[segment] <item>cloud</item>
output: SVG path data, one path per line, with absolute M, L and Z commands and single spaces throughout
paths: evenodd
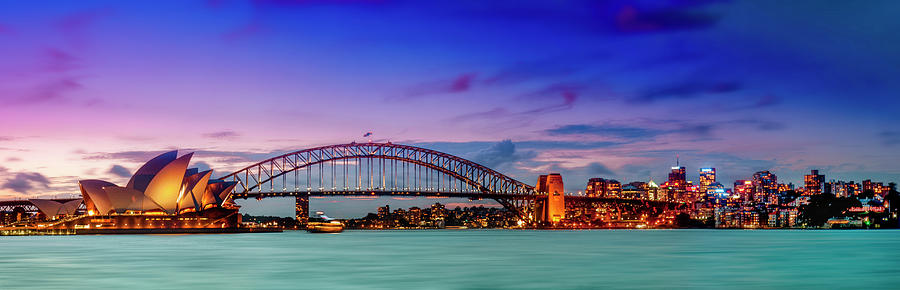
M 180 155 L 189 152 L 193 152 L 195 158 L 213 159 L 217 162 L 232 164 L 242 164 L 261 161 L 269 158 L 287 153 L 287 151 L 257 152 L 241 151 L 227 151 L 205 150 L 185 148 L 179 150 Z M 119 152 L 76 152 L 81 155 L 84 160 L 119 160 L 137 163 L 143 163 L 165 152 L 166 151 L 123 151 Z
M 56 26 L 65 40 L 67 40 L 69 44 L 80 48 L 86 46 L 87 42 L 87 37 L 86 33 L 88 28 L 102 18 L 110 14 L 112 10 L 106 9 L 98 9 L 96 10 L 92 10 L 69 14 L 63 17 L 56 22 Z
M 895 146 L 899 144 L 900 144 L 900 131 L 883 131 L 878 134 L 878 137 L 882 140 L 882 144 L 886 146 Z
M 767 95 L 761 96 L 753 106 L 757 108 L 768 107 L 780 104 L 782 102 L 782 98 L 769 94 Z
M 782 130 L 787 128 L 787 124 L 781 122 L 773 121 L 762 120 L 746 119 L 739 119 L 741 120 L 736 120 L 725 123 L 730 123 L 750 126 L 762 131 L 775 131 Z
M 665 131 L 639 127 L 612 125 L 600 125 L 578 124 L 573 124 L 546 130 L 545 133 L 552 135 L 591 135 L 608 136 L 625 139 L 646 139 L 655 137 L 666 133 Z
M 598 176 L 598 175 L 609 176 L 615 175 L 615 173 L 606 166 L 603 164 L 598 162 L 595 162 L 588 164 L 586 168 L 588 173 L 588 174 Z
M 113 165 L 109 170 L 107 173 L 109 173 L 119 177 L 129 177 L 131 176 L 131 172 L 126 168 L 120 165 Z
M 0 141 L 11 141 L 15 138 L 8 136 L 0 136 Z
M 560 126 L 555 128 L 544 130 L 546 134 L 554 136 L 567 136 L 565 135 L 582 136 L 589 135 L 619 139 L 629 142 L 633 142 L 653 139 L 659 136 L 671 134 L 676 134 L 694 137 L 710 137 L 715 127 L 709 124 L 696 124 L 672 120 L 656 121 L 656 123 L 672 124 L 675 127 L 667 129 L 658 129 L 646 127 L 611 124 L 575 124 Z
M 220 131 L 208 133 L 203 135 L 204 137 L 216 139 L 232 139 L 236 138 L 240 136 L 240 134 L 234 131 L 228 130 L 224 130 L 226 131 Z
M 17 162 L 22 161 L 22 159 L 17 157 L 9 157 L 5 160 L 8 162 Z
M 0 187 L 0 189 L 7 189 L 21 193 L 26 193 L 36 188 L 49 188 L 50 181 L 42 174 L 34 172 L 21 172 L 15 174 L 13 177 L 5 181 Z
M 46 70 L 53 72 L 67 72 L 72 70 L 78 68 L 78 58 L 67 52 L 57 48 L 47 48 L 44 53 L 44 59 L 46 63 Z
M 569 76 L 582 70 L 601 60 L 607 59 L 609 55 L 605 53 L 592 53 L 580 55 L 567 55 L 529 61 L 519 61 L 501 69 L 494 74 L 484 79 L 483 83 L 487 85 L 499 85 L 517 83 L 537 79 L 543 79 L 563 77 Z
M 259 17 L 253 17 L 250 21 L 241 26 L 227 32 L 222 35 L 223 40 L 232 42 L 246 39 L 258 35 L 264 31 L 263 27 L 262 22 Z
M 206 162 L 202 161 L 197 161 L 199 162 L 195 162 L 192 167 L 197 168 L 198 168 L 200 172 L 206 171 L 211 169 L 211 165 Z
M 536 157 L 533 152 L 524 153 L 516 152 L 515 144 L 509 139 L 494 144 L 487 148 L 476 153 L 472 159 L 475 162 L 487 167 L 492 168 L 498 167 L 502 165 Z
M 736 82 L 726 81 L 724 82 L 688 82 L 653 88 L 646 91 L 631 99 L 632 102 L 647 103 L 653 102 L 666 99 L 687 99 L 697 97 L 703 94 L 720 94 L 733 92 L 740 89 L 741 85 Z
M 618 31 L 622 33 L 638 33 L 661 32 L 702 29 L 711 27 L 717 23 L 720 17 L 715 14 L 697 11 L 692 11 L 682 8 L 671 8 L 652 10 L 646 9 L 646 10 L 629 5 L 623 7 L 616 13 L 615 20 L 615 26 Z
M 465 73 L 452 78 L 433 81 L 422 83 L 414 86 L 410 89 L 401 97 L 398 99 L 406 99 L 424 96 L 426 95 L 459 93 L 468 91 L 472 88 L 473 82 L 478 74 L 472 73 Z

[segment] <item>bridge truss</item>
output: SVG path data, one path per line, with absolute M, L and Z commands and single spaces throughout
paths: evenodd
M 531 219 L 530 204 L 542 196 L 535 192 L 535 188 L 491 169 L 460 157 L 424 148 L 388 143 L 350 143 L 312 148 L 277 156 L 246 167 L 221 178 L 236 183 L 232 198 L 260 198 L 278 196 L 292 196 L 307 197 L 311 195 L 346 196 L 373 195 L 428 196 L 462 197 L 475 200 L 482 199 L 493 199 L 523 219 Z

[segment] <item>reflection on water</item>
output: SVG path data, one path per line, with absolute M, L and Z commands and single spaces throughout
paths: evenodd
M 300 231 L 259 234 L 0 237 L 0 289 L 300 289 L 369 288 L 392 289 L 522 288 L 541 289 L 585 288 L 735 288 L 770 287 L 786 289 L 809 288 L 843 288 L 900 289 L 900 231 L 837 231 L 603 230 L 596 231 L 428 230 L 424 231 L 349 231 L 339 234 L 311 234 Z

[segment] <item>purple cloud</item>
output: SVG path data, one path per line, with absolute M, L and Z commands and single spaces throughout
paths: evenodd
M 476 152 L 472 160 L 484 166 L 495 168 L 505 164 L 512 163 L 522 160 L 534 158 L 537 155 L 533 152 L 517 152 L 515 145 L 512 141 L 507 139 L 494 144 L 483 150 Z
M 236 132 L 229 130 L 224 130 L 226 131 L 221 131 L 208 133 L 203 135 L 204 137 L 216 139 L 232 139 L 240 137 L 240 134 Z
M 717 23 L 720 17 L 718 15 L 702 12 L 690 11 L 680 8 L 673 8 L 657 10 L 642 10 L 633 6 L 623 6 L 617 13 L 615 19 L 615 24 L 618 31 L 624 33 L 640 33 L 700 29 L 711 27 Z
M 51 72 L 67 72 L 77 68 L 78 66 L 77 62 L 78 58 L 60 49 L 54 48 L 48 48 L 45 52 L 46 65 L 46 69 Z
M 112 174 L 119 177 L 130 177 L 131 173 L 128 169 L 123 166 L 119 165 L 113 165 L 108 171 L 107 173 Z
M 428 95 L 458 93 L 469 91 L 472 87 L 473 82 L 478 74 L 475 73 L 464 73 L 453 78 L 427 82 L 415 86 L 406 92 L 402 98 L 403 99 L 413 98 Z
M 893 146 L 900 145 L 900 131 L 896 131 L 886 130 L 888 131 L 883 131 L 878 134 L 878 137 L 882 140 L 882 144 L 886 146 Z
M 86 46 L 87 42 L 86 30 L 100 19 L 110 14 L 111 11 L 107 9 L 84 11 L 67 15 L 61 18 L 56 24 L 56 26 L 65 39 L 72 45 L 79 48 L 82 48 Z
M 21 172 L 15 174 L 13 177 L 5 181 L 0 187 L 0 189 L 7 189 L 21 193 L 25 193 L 37 187 L 44 188 L 49 188 L 50 181 L 42 174 L 34 172 Z
M 592 162 L 586 167 L 588 174 L 595 176 L 601 175 L 606 176 L 611 176 L 616 174 L 613 171 L 603 164 L 599 162 Z
M 632 102 L 648 103 L 666 99 L 684 99 L 693 98 L 703 94 L 720 94 L 734 92 L 740 89 L 741 85 L 736 82 L 727 81 L 723 82 L 689 82 L 654 88 L 648 90 L 631 99 Z

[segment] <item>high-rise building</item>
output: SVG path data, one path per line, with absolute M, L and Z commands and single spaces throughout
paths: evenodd
M 752 179 L 753 191 L 752 195 L 755 202 L 769 204 L 778 204 L 778 189 L 777 176 L 769 171 L 759 171 L 754 174 Z
M 701 192 L 706 192 L 709 185 L 716 182 L 716 168 L 700 168 L 699 186 Z
M 550 173 L 552 174 L 539 176 L 538 183 L 535 189 L 540 193 L 544 193 L 548 195 L 546 203 L 543 207 L 541 216 L 541 220 L 556 223 L 565 218 L 564 186 L 562 178 L 559 173 Z
M 669 185 L 683 190 L 686 186 L 687 182 L 686 181 L 686 167 L 672 167 L 670 174 L 669 172 L 668 181 Z
M 706 186 L 705 197 L 707 204 L 724 204 L 728 196 L 725 186 L 718 182 L 714 182 Z
M 820 175 L 818 170 L 811 170 L 811 174 L 804 176 L 805 185 L 804 190 L 804 195 L 815 195 L 822 194 L 825 181 L 825 175 Z
M 671 172 L 669 173 L 667 181 L 663 184 L 662 188 L 664 188 L 666 200 L 671 201 L 679 201 L 684 199 L 687 187 L 686 172 L 685 167 L 676 166 L 671 168 Z
M 621 189 L 621 184 L 618 180 L 599 178 L 591 178 L 588 182 L 585 192 L 586 195 L 592 197 L 606 197 L 613 198 L 620 197 Z
M 748 202 L 753 200 L 753 187 L 752 181 L 748 180 L 736 180 L 734 184 L 733 194 L 739 195 L 741 200 L 744 202 Z

